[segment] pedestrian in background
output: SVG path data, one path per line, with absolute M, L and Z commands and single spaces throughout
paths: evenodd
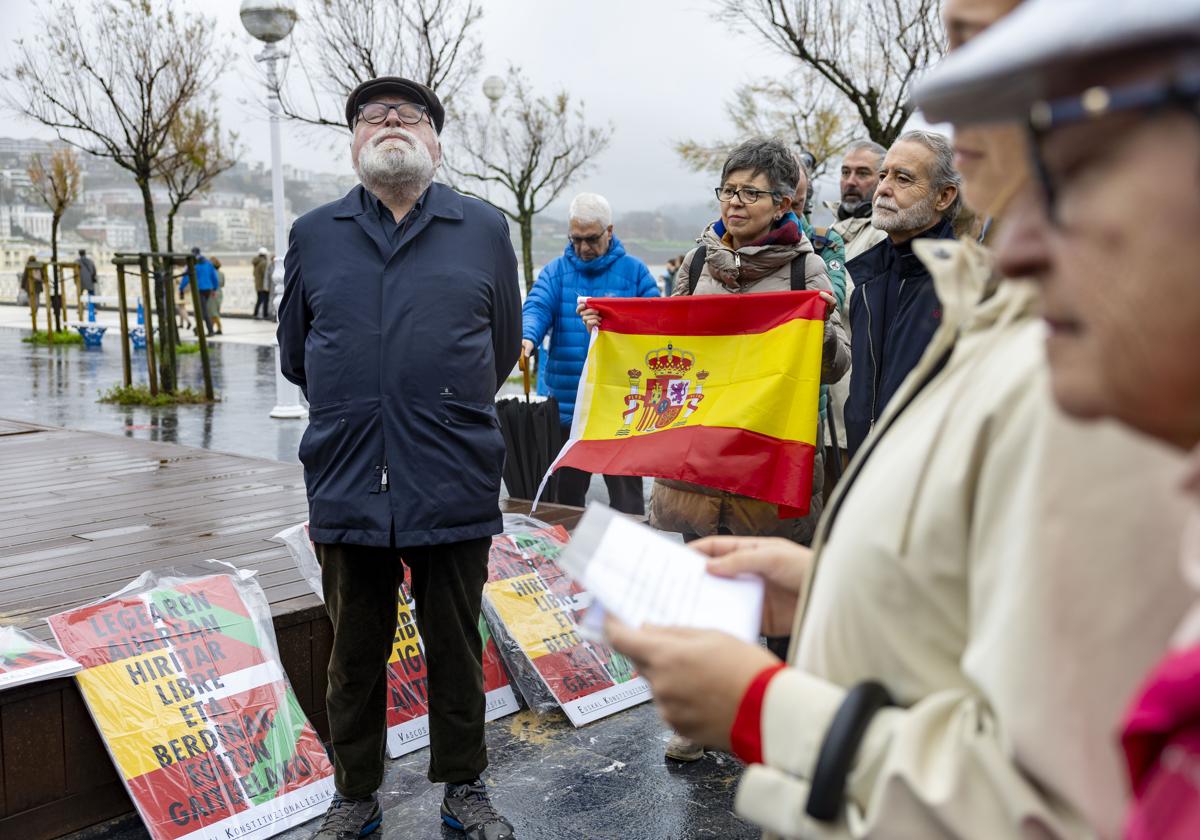
M 94 294 L 98 293 L 97 281 L 98 281 L 96 265 L 87 254 L 85 249 L 80 249 L 78 253 L 79 277 L 81 291 L 85 294 Z
M 217 286 L 211 298 L 211 311 L 210 316 L 213 323 L 215 334 L 219 335 L 223 334 L 220 312 L 223 301 L 223 290 L 225 286 L 226 280 L 224 273 L 221 268 L 221 263 L 219 259 L 214 257 L 211 261 L 212 265 L 216 272 L 218 281 Z
M 211 262 L 203 255 L 198 247 L 193 247 L 192 252 L 194 260 L 197 285 L 201 302 L 201 311 L 196 315 L 202 318 L 209 336 L 214 335 L 211 307 L 211 302 L 216 292 L 219 288 L 219 278 L 215 269 Z M 185 271 L 178 290 L 182 299 L 190 281 L 190 273 Z
M 269 318 L 270 290 L 271 279 L 270 274 L 271 262 L 267 248 L 260 247 L 257 254 L 252 261 L 254 284 L 256 295 L 256 300 L 252 317 L 257 320 Z

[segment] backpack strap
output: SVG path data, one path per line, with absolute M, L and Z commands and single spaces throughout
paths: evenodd
M 706 256 L 706 246 L 702 245 L 697 248 L 689 265 L 688 274 L 689 283 L 688 288 L 688 296 L 693 295 L 697 286 L 699 280 Z
M 799 257 L 793 260 L 790 265 L 790 285 L 791 291 L 802 291 L 806 289 L 806 283 L 805 268 L 807 252 L 802 252 Z

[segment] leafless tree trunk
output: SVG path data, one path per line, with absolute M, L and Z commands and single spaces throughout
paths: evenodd
M 447 147 L 443 164 L 455 189 L 490 203 L 518 225 L 521 236 L 523 265 L 527 292 L 533 286 L 532 227 L 534 218 L 588 168 L 595 157 L 608 147 L 612 132 L 611 126 L 600 128 L 587 125 L 582 103 L 574 107 L 565 91 L 551 98 L 536 97 L 517 68 L 508 71 L 508 94 L 494 112 L 462 114 Z
M 295 30 L 290 60 L 298 65 L 304 82 L 279 90 L 283 115 L 309 125 L 346 129 L 343 107 L 350 92 L 362 82 L 382 75 L 397 75 L 417 81 L 433 89 L 449 109 L 464 86 L 475 76 L 481 63 L 481 45 L 471 32 L 483 14 L 479 0 L 308 0 Z M 293 88 L 303 91 L 298 97 Z
M 841 96 L 856 115 L 870 139 L 887 147 L 899 136 L 910 113 L 908 86 L 916 74 L 936 61 L 943 49 L 938 0 L 848 0 L 839 3 L 826 0 L 715 0 L 720 18 L 745 31 L 756 34 L 809 69 Z
M 236 133 L 230 132 L 222 136 L 215 104 L 209 108 L 194 107 L 186 109 L 170 130 L 169 153 L 161 158 L 156 168 L 156 174 L 166 186 L 168 195 L 167 234 L 167 251 L 174 251 L 174 221 L 181 206 L 195 196 L 207 192 L 217 177 L 234 166 L 243 153 Z
M 66 0 L 54 0 L 46 6 L 39 20 L 39 34 L 31 41 L 17 41 L 15 61 L 1 74 L 11 84 L 6 99 L 12 108 L 43 125 L 55 129 L 62 140 L 93 155 L 108 158 L 131 173 L 141 193 L 150 248 L 157 253 L 159 244 L 151 185 L 159 160 L 168 153 L 171 128 L 191 103 L 217 80 L 229 55 L 214 46 L 215 29 L 212 20 L 181 10 L 174 0 L 91 0 L 90 22 L 85 28 L 76 17 L 74 4 Z M 175 388 L 173 371 L 164 370 L 160 385 L 170 394 Z M 161 272 L 156 272 L 156 295 L 161 299 Z
M 28 169 L 32 191 L 52 213 L 51 243 L 53 270 L 50 280 L 52 297 L 57 300 L 64 292 L 62 288 L 62 273 L 58 263 L 58 233 L 61 220 L 67 208 L 77 201 L 81 191 L 81 171 L 78 158 L 69 147 L 53 151 L 47 166 L 38 155 L 34 156 Z M 53 305 L 55 330 L 62 331 L 61 315 L 61 304 Z

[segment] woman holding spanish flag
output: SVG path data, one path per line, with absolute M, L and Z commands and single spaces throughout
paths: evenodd
M 732 295 L 805 290 L 821 291 L 828 304 L 821 367 L 821 384 L 838 382 L 850 365 L 849 343 L 836 308 L 825 264 L 815 252 L 791 206 L 800 175 L 799 166 L 790 148 L 776 140 L 752 139 L 735 148 L 723 165 L 720 186 L 715 189 L 721 217 L 708 226 L 698 239 L 698 247 L 686 254 L 675 275 L 672 296 L 728 294 Z M 813 488 L 809 515 L 798 519 L 780 519 L 778 505 L 719 489 L 671 479 L 657 478 L 652 489 L 649 520 L 658 529 L 681 533 L 687 541 L 718 534 L 749 536 L 780 536 L 806 544 L 810 541 L 822 508 L 823 457 L 818 446 L 813 471 Z M 676 734 L 667 745 L 667 757 L 682 761 L 695 761 L 704 755 L 702 744 Z M 787 636 L 767 641 L 781 656 L 786 652 Z M 590 328 L 595 322 L 592 310 L 582 312 Z M 819 429 L 816 440 L 824 439 Z

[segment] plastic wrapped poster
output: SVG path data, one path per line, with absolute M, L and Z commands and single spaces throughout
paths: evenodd
M 418 628 L 409 572 L 406 568 L 399 595 L 396 633 L 388 667 L 387 751 L 392 759 L 429 745 L 427 673 L 423 646 Z M 481 615 L 479 626 L 484 645 L 483 658 L 485 696 L 485 720 L 490 721 L 518 711 L 520 707 L 486 623 Z M 323 599 L 319 564 L 305 523 L 283 530 L 274 538 L 287 545 L 302 575 L 316 594 Z
M 61 648 L 83 666 L 77 677 L 84 699 L 118 771 L 153 840 L 262 840 L 322 814 L 333 794 L 333 768 L 317 733 L 305 716 L 279 661 L 268 602 L 250 572 L 193 577 L 148 571 L 122 590 L 96 602 L 52 616 L 48 621 Z
M 590 605 L 591 597 L 560 568 L 556 560 L 569 539 L 565 529 L 520 517 L 506 517 L 506 532 L 493 538 L 489 562 L 489 579 L 484 591 L 484 611 L 519 690 L 531 708 L 544 712 L 560 706 L 575 726 L 581 726 L 651 699 L 649 684 L 636 674 L 630 661 L 601 642 L 584 638 L 579 626 L 583 611 Z
M 70 675 L 80 670 L 80 665 L 57 649 L 39 641 L 27 633 L 15 627 L 0 625 L 0 690 L 38 681 Z

